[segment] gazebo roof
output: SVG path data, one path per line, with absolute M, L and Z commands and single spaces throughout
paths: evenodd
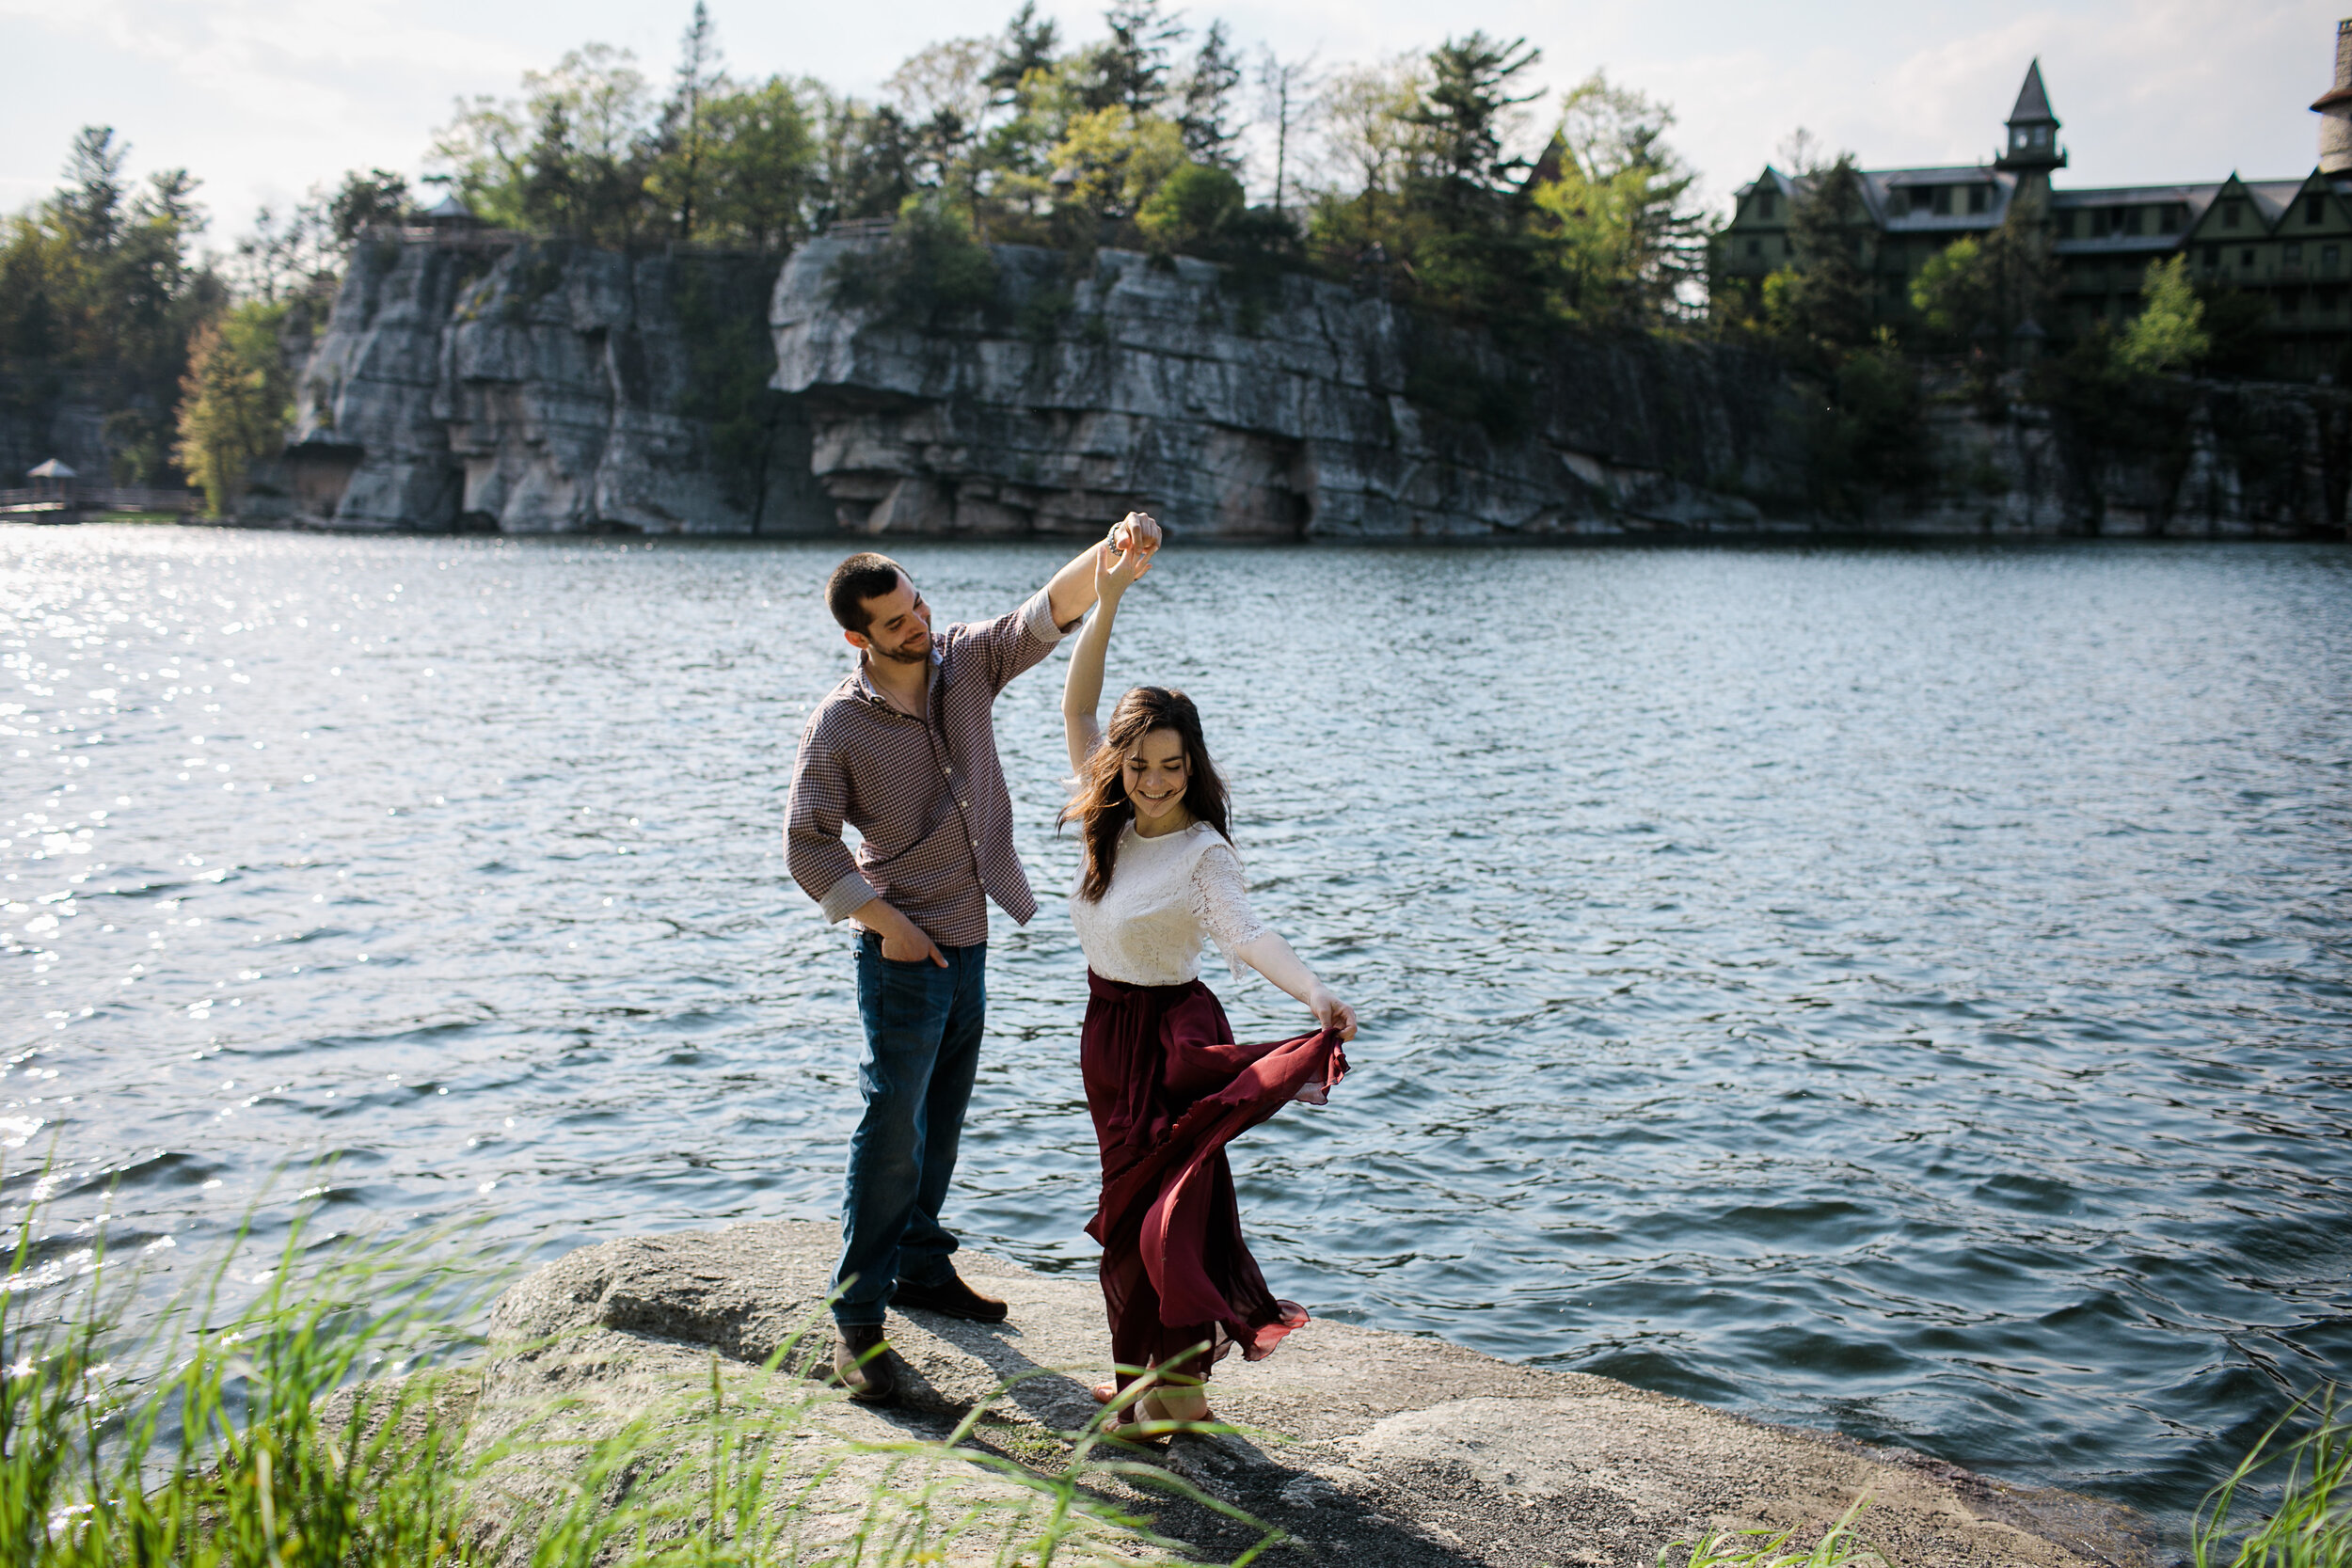
M 476 214 L 452 191 L 445 195 L 441 200 L 423 214 L 430 220 L 475 220 Z
M 76 470 L 56 458 L 52 458 L 28 470 L 28 477 L 38 479 L 73 479 L 79 477 Z

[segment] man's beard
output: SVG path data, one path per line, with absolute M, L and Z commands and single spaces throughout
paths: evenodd
M 927 662 L 930 657 L 929 637 L 928 632 L 922 640 L 925 645 L 918 651 L 910 644 L 902 645 L 897 650 L 884 649 L 879 646 L 872 646 L 872 650 L 877 656 L 888 660 L 904 664 L 917 664 Z

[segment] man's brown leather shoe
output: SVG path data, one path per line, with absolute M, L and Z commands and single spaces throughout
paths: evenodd
M 898 1383 L 897 1355 L 885 1342 L 883 1326 L 878 1325 L 839 1325 L 834 1358 L 834 1378 L 858 1402 L 885 1403 L 896 1398 Z
M 1002 1323 L 1008 1318 L 1008 1304 L 976 1291 L 959 1276 L 951 1274 L 944 1283 L 923 1287 L 902 1279 L 896 1283 L 890 1304 L 893 1307 L 920 1309 L 964 1320 L 986 1323 Z

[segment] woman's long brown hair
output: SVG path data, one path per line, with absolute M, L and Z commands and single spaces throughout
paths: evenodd
M 1085 872 L 1078 896 L 1098 902 L 1111 885 L 1120 834 L 1135 815 L 1123 781 L 1124 761 L 1152 731 L 1173 730 L 1181 741 L 1189 767 L 1184 806 L 1195 820 L 1208 823 L 1231 843 L 1227 787 L 1211 761 L 1195 704 L 1180 690 L 1141 686 L 1125 692 L 1114 708 L 1104 738 L 1088 760 L 1078 789 L 1057 821 L 1079 823 L 1085 850 Z

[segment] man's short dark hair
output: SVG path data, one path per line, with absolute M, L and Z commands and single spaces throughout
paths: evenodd
M 871 623 L 864 601 L 886 595 L 894 590 L 904 570 L 893 560 L 874 552 L 860 552 L 844 559 L 831 575 L 826 594 L 829 609 L 844 630 L 865 636 Z

